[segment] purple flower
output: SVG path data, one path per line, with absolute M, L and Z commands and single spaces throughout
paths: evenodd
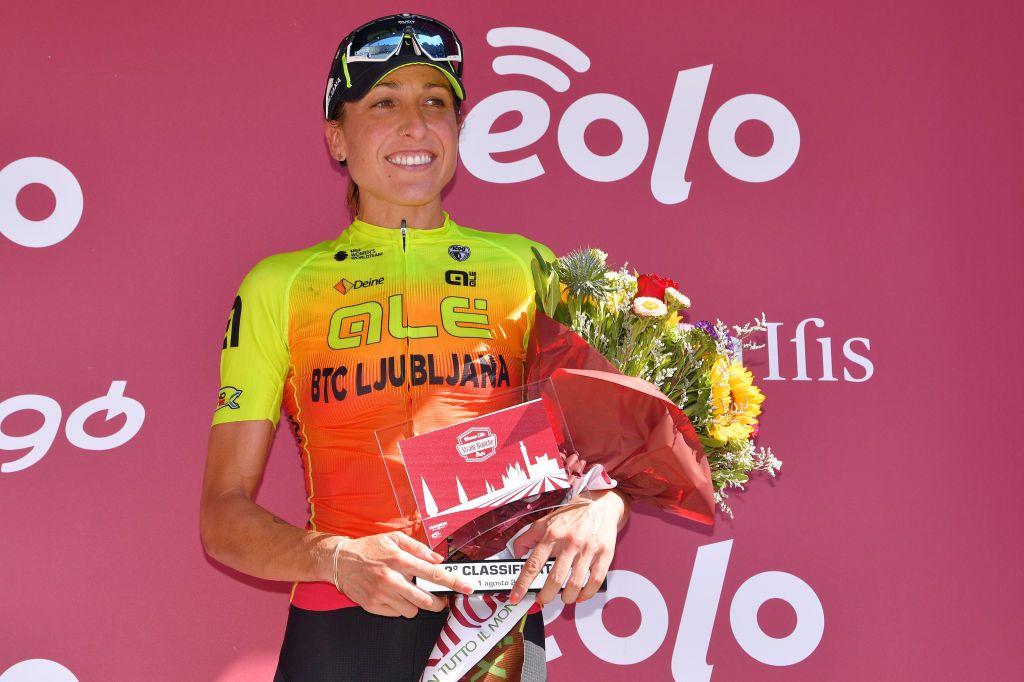
M 713 325 L 709 322 L 705 320 L 695 322 L 694 326 L 702 331 L 716 341 L 718 341 L 718 335 Z

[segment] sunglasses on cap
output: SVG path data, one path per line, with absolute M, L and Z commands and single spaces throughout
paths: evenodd
M 462 77 L 462 50 L 460 42 L 452 29 L 438 20 L 415 14 L 400 14 L 374 20 L 356 29 L 350 34 L 346 51 L 347 63 L 386 61 L 399 52 L 406 34 L 411 36 L 419 53 L 433 61 L 455 62 L 451 66 L 457 76 Z
M 333 119 L 342 102 L 359 100 L 383 77 L 402 65 L 421 63 L 434 67 L 446 76 L 458 100 L 465 100 L 465 90 L 461 81 L 463 56 L 461 44 L 453 30 L 441 22 L 426 16 L 411 14 L 398 14 L 377 19 L 361 26 L 347 35 L 339 45 L 330 70 L 323 102 L 325 118 Z

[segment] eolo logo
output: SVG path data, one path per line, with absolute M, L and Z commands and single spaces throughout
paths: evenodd
M 712 116 L 708 131 L 708 146 L 718 166 L 735 179 L 758 184 L 778 178 L 792 166 L 799 152 L 800 134 L 795 118 L 783 104 L 766 95 L 741 93 L 719 106 Z M 566 109 L 556 129 L 558 145 L 565 162 L 579 175 L 597 182 L 615 182 L 634 173 L 647 156 L 650 143 L 648 126 L 642 113 L 628 100 L 610 93 L 594 93 L 579 98 Z M 512 90 L 492 94 L 476 104 L 467 116 L 459 155 L 470 174 L 491 183 L 518 183 L 546 173 L 538 154 L 526 154 L 515 160 L 496 160 L 493 155 L 527 149 L 547 132 L 552 119 L 549 105 L 542 96 L 528 91 Z M 650 185 L 653 196 L 663 204 L 676 204 L 688 199 L 691 183 L 686 180 L 686 172 L 712 69 L 711 64 L 678 71 L 655 157 Z M 537 29 L 518 27 L 499 27 L 488 32 L 487 42 L 494 47 L 525 47 L 552 55 L 579 74 L 590 69 L 590 59 L 577 47 L 558 36 Z M 569 90 L 570 79 L 558 65 L 525 55 L 500 55 L 493 60 L 494 71 L 501 75 L 515 74 L 533 77 L 560 94 Z M 772 148 L 760 156 L 751 156 L 740 150 L 735 141 L 736 130 L 746 121 L 760 121 L 773 132 Z M 588 126 L 598 120 L 607 120 L 617 127 L 623 140 L 616 151 L 607 155 L 596 154 L 587 146 L 584 135 Z M 512 130 L 492 132 L 495 122 L 506 113 L 517 112 L 523 120 Z
M 15 243 L 25 247 L 40 248 L 51 246 L 60 242 L 69 236 L 78 225 L 83 212 L 84 200 L 81 187 L 73 173 L 59 162 L 44 157 L 28 157 L 14 161 L 0 169 L 0 233 Z M 34 184 L 39 184 L 48 188 L 54 195 L 55 207 L 49 216 L 40 220 L 33 220 L 22 215 L 17 206 L 17 198 L 22 189 Z

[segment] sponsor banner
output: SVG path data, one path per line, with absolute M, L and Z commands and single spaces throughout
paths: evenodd
M 140 402 L 125 395 L 127 381 L 112 381 L 106 395 L 88 401 L 71 411 L 64 425 L 64 435 L 69 443 L 79 449 L 89 451 L 103 451 L 115 449 L 127 443 L 139 433 L 145 420 L 146 410 Z M 36 464 L 47 454 L 59 434 L 63 411 L 60 403 L 48 396 L 31 394 L 10 397 L 0 401 L 0 450 L 16 452 L 27 449 L 19 458 L 0 464 L 0 473 L 14 473 L 23 471 Z M 43 418 L 42 424 L 34 431 L 18 435 L 9 434 L 3 430 L 4 420 L 20 412 L 35 412 Z M 94 435 L 87 430 L 85 424 L 95 415 L 103 415 L 106 422 L 123 415 L 124 423 L 116 432 L 100 436 Z
M 1021 628 L 1011 604 L 1024 603 L 1014 482 L 1024 478 L 1024 460 L 984 446 L 1013 434 L 1021 366 L 1002 349 L 1024 334 L 1014 294 L 1022 290 L 1020 120 L 1021 8 L 985 3 L 966 23 L 963 5 L 924 3 L 673 3 L 623 8 L 600 2 L 560 13 L 535 0 L 477 10 L 439 0 L 428 11 L 456 28 L 465 45 L 467 95 L 455 178 L 442 203 L 460 225 L 525 235 L 561 254 L 587 244 L 605 250 L 614 265 L 675 278 L 694 303 L 685 319 L 739 324 L 764 311 L 769 329 L 743 359 L 766 396 L 757 439 L 786 463 L 775 480 L 756 475 L 727 498 L 736 515 L 704 530 L 637 504 L 617 546 L 607 590 L 585 604 L 546 607 L 550 679 L 751 680 L 939 679 L 1014 678 Z M 333 242 L 350 219 L 344 205 L 348 175 L 324 151 L 321 105 L 329 62 L 343 33 L 394 8 L 370 0 L 340 17 L 336 3 L 265 4 L 240 20 L 233 3 L 64 3 L 56 14 L 43 3 L 8 0 L 0 27 L 5 107 L 0 145 L 0 482 L 1 682 L 141 679 L 237 682 L 273 678 L 291 585 L 240 578 L 205 554 L 195 529 L 211 410 L 238 415 L 256 401 L 256 384 L 217 378 L 220 352 L 247 343 L 245 322 L 263 302 L 239 296 L 223 319 L 245 273 L 267 256 Z M 474 343 L 507 320 L 528 326 L 529 308 L 498 312 L 491 290 L 514 285 L 491 274 L 475 242 L 455 237 L 438 245 L 440 310 L 428 321 L 385 263 L 399 243 L 323 252 L 334 269 L 305 294 L 325 300 L 325 315 L 300 322 L 324 348 L 283 380 L 317 417 L 381 400 L 400 385 L 416 394 L 515 389 L 523 370 L 517 347 L 481 354 Z M 279 427 L 255 501 L 300 528 L 308 522 L 308 488 L 325 482 L 297 466 L 295 438 Z M 476 433 L 450 452 L 457 466 L 486 466 L 495 459 L 486 433 Z M 459 349 L 398 344 L 412 337 L 459 337 Z M 444 488 L 428 484 L 440 509 L 458 504 L 458 487 Z M 375 340 L 397 341 L 392 351 L 373 353 Z

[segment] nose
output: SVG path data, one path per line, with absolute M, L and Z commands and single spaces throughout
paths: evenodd
M 400 126 L 399 133 L 403 136 L 413 139 L 418 139 L 423 137 L 427 129 L 426 121 L 422 111 L 417 107 L 410 107 L 405 110 Z

